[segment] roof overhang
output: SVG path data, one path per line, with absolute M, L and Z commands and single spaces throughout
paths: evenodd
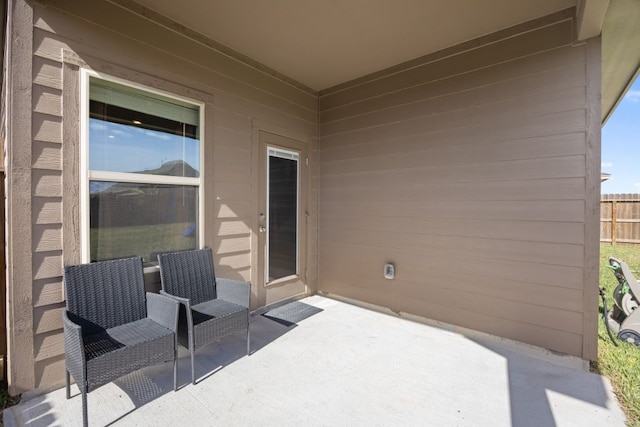
M 577 40 L 586 40 L 586 39 L 598 36 L 601 32 L 603 23 L 609 6 L 609 0 L 580 0 L 577 6 L 576 17 L 577 15 L 576 32 Z
M 605 17 L 602 29 L 602 125 L 606 122 L 633 83 L 640 71 L 640 0 L 611 0 Z

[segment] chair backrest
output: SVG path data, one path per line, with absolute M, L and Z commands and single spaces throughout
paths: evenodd
M 147 317 L 142 261 L 141 257 L 96 262 L 88 264 L 64 266 L 64 281 L 67 309 L 71 314 L 79 316 L 97 328 L 109 328 L 141 319 Z
M 165 292 L 180 297 L 189 299 L 192 305 L 217 298 L 212 252 L 210 248 L 205 249 L 184 251 L 158 255 L 162 287 Z

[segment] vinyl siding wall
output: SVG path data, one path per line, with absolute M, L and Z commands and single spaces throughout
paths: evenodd
M 599 39 L 574 45 L 572 12 L 564 12 L 458 46 L 369 77 L 320 93 L 319 291 L 505 337 L 585 358 L 596 357 L 597 220 L 599 188 L 594 182 L 599 171 Z M 383 279 L 383 265 L 393 261 L 397 274 L 394 280 Z
M 600 123 L 599 39 L 574 45 L 572 12 L 565 12 L 478 39 L 318 94 L 220 53 L 209 41 L 170 21 L 142 10 L 137 14 L 103 0 L 89 2 L 12 0 L 9 110 L 7 275 L 8 279 L 8 375 L 12 394 L 62 385 L 64 364 L 60 314 L 64 308 L 62 264 L 80 262 L 79 199 L 79 71 L 82 67 L 205 102 L 205 245 L 213 247 L 218 275 L 255 281 L 257 274 L 257 150 L 259 129 L 308 142 L 309 172 L 307 250 L 308 288 L 254 290 L 254 306 L 318 290 L 592 359 L 596 353 Z M 381 276 L 385 262 L 396 263 L 396 280 L 388 281 Z
M 218 276 L 249 280 L 255 276 L 256 230 L 257 222 L 255 154 L 258 128 L 308 142 L 310 158 L 308 244 L 309 248 L 308 287 L 285 290 L 274 288 L 265 290 L 289 296 L 313 291 L 317 274 L 316 208 L 317 95 L 220 53 L 201 40 L 195 41 L 168 25 L 160 25 L 105 1 L 52 1 L 43 3 L 15 0 L 12 20 L 13 38 L 20 37 L 14 46 L 11 72 L 13 76 L 12 128 L 9 170 L 10 240 L 9 271 L 11 287 L 9 374 L 12 393 L 60 385 L 64 377 L 64 365 L 61 314 L 65 307 L 61 275 L 63 264 L 80 262 L 79 199 L 79 74 L 82 67 L 205 102 L 205 202 L 205 245 L 213 248 Z M 151 282 L 159 280 L 157 274 L 146 275 Z M 264 305 L 264 301 L 253 300 L 254 306 Z

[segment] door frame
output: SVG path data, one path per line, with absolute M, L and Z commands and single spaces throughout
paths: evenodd
M 308 247 L 307 242 L 309 211 L 309 189 L 308 142 L 304 140 L 254 127 L 252 150 L 253 171 L 252 175 L 254 208 L 251 226 L 252 234 L 252 259 L 251 278 L 253 298 L 252 307 L 254 309 L 270 305 L 309 292 L 307 275 Z M 266 213 L 267 156 L 267 147 L 281 148 L 288 151 L 295 151 L 299 153 L 298 170 L 299 187 L 298 202 L 298 263 L 297 267 L 298 275 L 290 276 L 267 283 L 265 279 L 266 247 L 266 233 L 260 233 L 260 226 L 265 224 L 260 218 L 260 213 Z

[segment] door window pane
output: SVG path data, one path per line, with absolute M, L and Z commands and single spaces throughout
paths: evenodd
M 268 201 L 269 205 L 268 214 L 268 280 L 270 281 L 297 274 L 297 255 L 298 167 L 297 154 L 293 159 L 291 155 L 284 156 L 274 155 L 270 149 L 268 161 L 269 176 Z

